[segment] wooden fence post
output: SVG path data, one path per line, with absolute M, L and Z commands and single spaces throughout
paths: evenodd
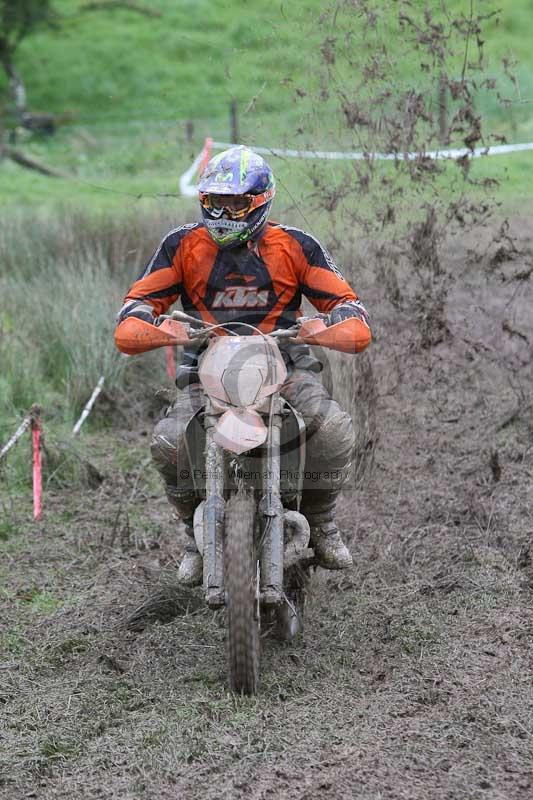
M 230 105 L 230 141 L 234 144 L 238 144 L 239 142 L 238 117 L 237 112 L 237 101 L 233 99 Z

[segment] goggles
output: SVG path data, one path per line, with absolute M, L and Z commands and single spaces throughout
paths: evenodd
M 268 202 L 274 195 L 274 189 L 272 188 L 260 194 L 256 195 L 249 194 L 237 195 L 224 195 L 200 192 L 200 202 L 203 208 L 207 210 L 212 216 L 217 217 L 224 215 L 228 218 L 234 220 L 242 219 L 254 210 Z

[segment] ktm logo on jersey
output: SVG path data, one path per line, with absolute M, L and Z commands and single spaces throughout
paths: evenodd
M 268 290 L 261 290 L 240 286 L 230 288 L 216 293 L 213 303 L 213 308 L 248 308 L 265 307 L 268 303 Z

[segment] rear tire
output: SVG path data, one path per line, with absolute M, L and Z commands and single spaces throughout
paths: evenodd
M 260 639 L 260 621 L 258 597 L 258 574 L 254 543 L 255 502 L 252 496 L 239 492 L 230 497 L 225 507 L 225 522 L 224 551 L 227 614 L 228 626 L 229 681 L 231 690 L 244 694 L 251 695 L 256 693 L 259 674 Z

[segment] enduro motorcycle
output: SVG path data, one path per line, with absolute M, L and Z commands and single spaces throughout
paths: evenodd
M 352 318 L 328 327 L 321 318 L 300 318 L 293 327 L 264 334 L 256 327 L 243 323 L 209 324 L 176 310 L 171 315 L 159 318 L 157 327 L 132 316 L 120 323 L 114 336 L 120 351 L 133 355 L 159 347 L 195 343 L 208 345 L 199 360 L 199 377 L 205 396 L 205 407 L 192 418 L 186 430 L 186 443 L 195 490 L 200 502 L 194 514 L 194 535 L 199 552 L 203 555 L 203 587 L 209 608 L 227 608 L 229 683 L 234 691 L 252 695 L 258 690 L 261 619 L 274 619 L 283 638 L 291 642 L 302 628 L 306 586 L 315 558 L 309 544 L 310 526 L 299 510 L 305 466 L 305 425 L 302 417 L 279 393 L 288 373 L 278 344 L 283 341 L 320 346 L 354 354 L 366 345 L 360 321 Z M 244 327 L 251 335 L 240 335 Z

